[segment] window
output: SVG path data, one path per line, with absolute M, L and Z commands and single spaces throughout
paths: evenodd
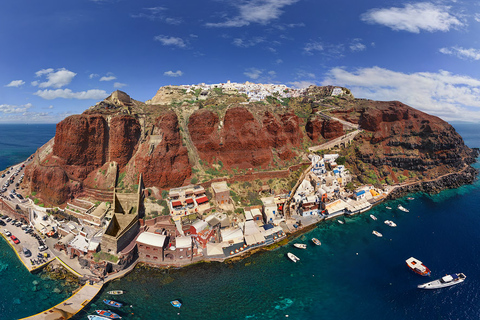
M 147 258 L 150 258 L 150 255 L 146 255 Z
M 147 246 L 146 245 L 146 250 L 149 250 L 151 248 Z
M 182 249 L 179 250 L 180 252 L 184 250 Z
M 155 256 L 154 255 L 153 259 L 156 260 L 159 258 Z

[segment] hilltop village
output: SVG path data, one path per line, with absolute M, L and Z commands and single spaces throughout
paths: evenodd
M 25 162 L 6 169 L 0 181 L 3 185 L 2 195 L 3 223 L 11 223 L 21 244 L 11 243 L 30 272 L 43 267 L 55 258 L 80 277 L 95 282 L 120 275 L 140 263 L 159 267 L 182 266 L 201 261 L 222 261 L 286 243 L 285 239 L 298 234 L 322 221 L 361 213 L 391 196 L 413 188 L 432 188 L 431 179 L 457 174 L 456 183 L 465 183 L 474 176 L 468 165 L 475 156 L 448 124 L 397 102 L 373 102 L 353 98 L 348 89 L 337 87 L 315 87 L 299 90 L 276 84 L 228 83 L 160 88 L 155 97 L 145 103 L 135 101 L 122 92 L 116 92 L 81 115 L 71 116 L 58 124 L 56 136 Z M 414 146 L 423 152 L 411 151 Z M 434 152 L 428 150 L 433 144 Z

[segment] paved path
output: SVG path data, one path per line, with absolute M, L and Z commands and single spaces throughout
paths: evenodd
M 355 138 L 356 135 L 362 131 L 363 130 L 356 130 L 340 137 L 334 139 L 323 144 L 311 147 L 309 149 L 310 152 L 313 152 L 325 149 L 328 149 L 340 144 L 344 143 L 348 143 Z
M 38 314 L 20 319 L 37 320 L 52 320 L 69 319 L 83 309 L 98 293 L 102 288 L 104 284 L 86 284 L 78 291 L 72 296 L 66 300 L 51 308 Z

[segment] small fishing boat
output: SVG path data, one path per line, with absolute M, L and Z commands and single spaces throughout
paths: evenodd
M 340 220 L 336 220 L 339 222 L 337 223 L 344 224 L 344 221 Z
M 389 210 L 392 210 L 392 208 L 388 206 L 384 207 Z
M 409 210 L 405 208 L 401 205 L 399 203 L 398 208 L 398 209 L 404 212 L 409 212 Z
M 183 305 L 182 304 L 179 300 L 174 300 L 169 303 L 173 304 L 171 305 L 177 308 L 179 308 Z
M 373 234 L 378 237 L 383 237 L 383 235 L 379 232 L 374 230 L 372 233 Z
M 123 304 L 112 300 L 104 299 L 103 302 L 109 306 L 111 306 L 115 307 L 120 308 Z
M 317 238 L 313 238 L 311 239 L 314 244 L 318 246 L 322 245 L 321 244 L 321 243 Z
M 416 199 L 412 197 L 407 197 L 407 201 L 408 199 L 410 201 Z
M 387 225 L 391 227 L 396 227 L 397 225 L 392 221 L 390 220 L 386 220 L 383 222 Z
M 373 220 L 377 220 L 376 216 L 375 216 L 372 214 L 370 214 L 370 218 Z
M 292 245 L 295 247 L 301 249 L 306 249 L 307 247 L 307 245 L 305 244 L 296 243 Z
M 423 289 L 436 289 L 451 286 L 460 283 L 464 281 L 466 277 L 463 273 L 457 273 L 455 274 L 447 275 L 439 279 L 426 283 L 417 286 L 418 288 Z
M 428 276 L 432 273 L 431 272 L 428 267 L 427 267 L 419 260 L 413 257 L 410 257 L 410 258 L 406 260 L 406 263 L 409 268 L 416 273 L 423 276 Z
M 107 320 L 110 318 L 102 317 L 104 316 L 92 315 L 88 315 L 88 319 L 91 320 Z
M 121 316 L 109 310 L 95 310 L 97 314 L 106 318 L 111 319 L 121 319 Z
M 296 262 L 300 260 L 298 257 L 293 254 L 289 252 L 288 251 L 287 256 L 288 258 L 294 262 Z
M 125 293 L 125 291 L 123 290 L 111 290 L 113 291 L 109 291 L 106 293 L 113 295 L 120 295 Z

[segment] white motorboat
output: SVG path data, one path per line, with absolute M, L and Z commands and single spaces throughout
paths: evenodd
M 307 245 L 305 244 L 296 243 L 292 245 L 295 247 L 301 249 L 306 249 L 307 247 Z
M 439 279 L 426 283 L 417 286 L 418 288 L 423 289 L 436 289 L 451 286 L 460 283 L 464 281 L 466 277 L 463 273 L 454 273 L 456 274 L 447 275 Z
M 298 257 L 293 254 L 289 252 L 288 251 L 287 256 L 288 258 L 294 262 L 296 262 L 300 260 Z
M 322 245 L 321 244 L 321 243 L 317 238 L 313 238 L 311 239 L 314 244 L 318 246 Z
M 399 203 L 398 208 L 398 209 L 404 212 L 409 212 L 409 210 L 405 208 L 401 205 Z
M 373 234 L 377 236 L 378 237 L 383 237 L 383 235 L 379 232 L 374 230 L 372 233 Z
M 397 225 L 392 221 L 390 220 L 386 220 L 383 222 L 387 225 L 391 227 L 396 227 Z
M 344 221 L 340 220 L 337 221 L 339 222 L 337 223 L 344 224 Z
M 392 208 L 388 206 L 384 207 L 389 210 L 392 210 Z
M 377 218 L 372 214 L 370 214 L 370 218 L 373 220 L 377 220 Z

